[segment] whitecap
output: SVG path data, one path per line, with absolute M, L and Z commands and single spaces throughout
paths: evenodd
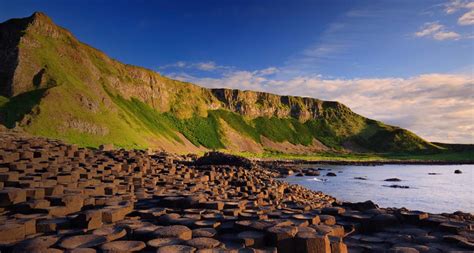
M 311 181 L 324 182 L 328 180 L 326 179 L 320 179 L 315 177 L 313 178 L 307 179 L 307 181 Z

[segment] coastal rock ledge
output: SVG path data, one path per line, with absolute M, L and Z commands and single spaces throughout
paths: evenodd
M 217 154 L 210 155 L 196 163 L 196 156 L 181 156 L 147 151 L 115 149 L 93 150 L 65 144 L 59 141 L 22 135 L 11 132 L 2 132 L 0 146 L 0 252 L 282 252 L 338 253 L 353 252 L 468 252 L 474 251 L 473 216 L 465 213 L 441 214 L 437 215 L 403 209 L 384 209 L 369 201 L 361 203 L 340 202 L 327 195 L 277 180 L 284 175 L 279 170 Z M 219 157 L 219 164 L 208 163 Z M 226 157 L 231 159 L 231 163 L 224 161 Z

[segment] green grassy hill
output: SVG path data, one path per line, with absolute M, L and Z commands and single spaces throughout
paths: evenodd
M 225 89 L 207 89 L 193 84 L 170 79 L 150 70 L 121 63 L 110 58 L 103 53 L 77 40 L 70 32 L 56 25 L 43 13 L 35 13 L 31 17 L 11 20 L 0 24 L 0 55 L 9 55 L 0 62 L 0 122 L 9 128 L 17 127 L 32 134 L 61 139 L 84 146 L 95 147 L 104 143 L 112 143 L 120 147 L 133 148 L 153 147 L 176 152 L 197 152 L 210 149 L 220 149 L 239 152 L 245 152 L 257 149 L 261 152 L 303 153 L 326 152 L 420 152 L 433 151 L 444 148 L 428 142 L 406 130 L 366 118 L 353 112 L 341 103 L 308 98 L 276 95 L 268 93 Z

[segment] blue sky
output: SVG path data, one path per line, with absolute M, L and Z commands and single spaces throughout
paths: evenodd
M 227 87 L 259 90 L 283 94 L 311 96 L 323 99 L 343 101 L 358 113 L 394 124 L 409 128 L 431 140 L 474 143 L 473 75 L 474 57 L 474 2 L 466 0 L 431 0 L 333 1 L 282 1 L 278 0 L 154 1 L 6 1 L 0 0 L 0 20 L 28 16 L 35 11 L 45 12 L 58 24 L 68 29 L 81 40 L 105 52 L 110 56 L 123 62 L 146 67 L 177 79 L 194 82 L 209 87 Z
M 458 15 L 447 15 L 442 7 L 447 1 L 277 1 L 273 0 L 245 1 L 135 1 L 131 4 L 127 1 L 20 1 L 1 2 L 0 19 L 27 16 L 37 9 L 43 11 L 59 24 L 69 29 L 80 39 L 104 51 L 115 59 L 168 73 L 173 69 L 162 70 L 160 66 L 169 65 L 180 61 L 194 63 L 211 61 L 220 66 L 231 66 L 238 69 L 247 70 L 289 66 L 298 74 L 318 74 L 331 77 L 375 77 L 398 76 L 404 77 L 431 72 L 451 72 L 460 71 L 472 63 L 472 39 L 463 38 L 473 36 L 472 26 L 457 26 Z M 457 32 L 463 36 L 459 39 L 438 40 L 430 38 L 419 38 L 412 35 L 428 22 L 438 22 L 445 26 L 447 31 Z

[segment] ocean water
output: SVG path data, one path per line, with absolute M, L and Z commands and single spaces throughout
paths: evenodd
M 382 207 L 405 207 L 412 210 L 418 210 L 433 213 L 453 212 L 460 211 L 474 213 L 474 165 L 392 165 L 370 166 L 353 166 L 309 165 L 304 168 L 312 167 L 325 169 L 320 172 L 320 176 L 311 176 L 297 177 L 293 175 L 283 179 L 289 183 L 298 184 L 313 190 L 321 191 L 342 201 L 357 202 L 370 200 Z M 395 184 L 409 187 L 408 189 L 392 188 L 385 186 Z M 400 178 L 401 182 L 385 182 L 389 178 Z M 329 172 L 337 173 L 336 177 L 325 176 Z M 457 169 L 461 170 L 462 174 L 453 173 Z M 368 180 L 359 180 L 354 177 L 363 177 Z M 429 173 L 438 173 L 430 176 Z

